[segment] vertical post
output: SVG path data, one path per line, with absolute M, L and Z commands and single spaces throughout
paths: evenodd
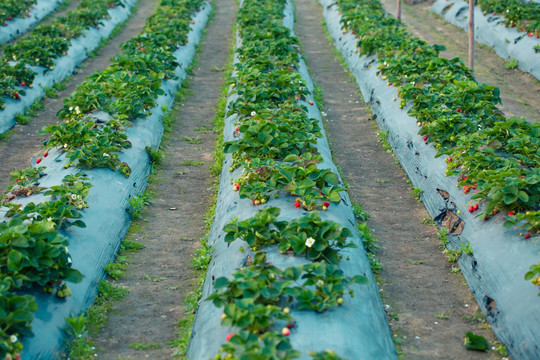
M 469 0 L 469 60 L 468 65 L 470 69 L 474 71 L 474 49 L 475 45 L 474 26 L 474 0 Z
M 401 0 L 397 0 L 397 18 L 398 22 L 401 22 Z

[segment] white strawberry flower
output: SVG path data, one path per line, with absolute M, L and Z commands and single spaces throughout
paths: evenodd
M 315 242 L 315 239 L 311 237 L 310 237 L 306 239 L 305 245 L 310 248 L 312 247 Z
M 252 111 L 251 114 L 251 116 L 256 116 L 256 112 L 254 111 Z
M 320 287 L 324 286 L 324 284 L 323 280 L 319 279 L 316 283 L 317 288 L 318 287 Z

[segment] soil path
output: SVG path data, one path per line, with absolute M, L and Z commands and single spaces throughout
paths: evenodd
M 213 161 L 212 156 L 216 135 L 211 129 L 223 81 L 223 68 L 229 60 L 228 52 L 232 42 L 232 27 L 235 17 L 236 6 L 232 0 L 217 0 L 215 14 L 208 28 L 198 55 L 198 65 L 189 79 L 189 95 L 174 108 L 173 116 L 176 120 L 164 149 L 164 157 L 154 181 L 147 187 L 152 195 L 152 203 L 143 214 L 143 220 L 133 225 L 128 239 L 143 242 L 147 247 L 133 255 L 126 273 L 116 284 L 130 290 L 130 294 L 115 305 L 106 325 L 93 340 L 100 359 L 171 359 L 174 352 L 168 340 L 175 338 L 178 320 L 186 316 L 186 310 L 183 301 L 196 286 L 196 275 L 191 264 L 194 251 L 201 246 L 198 240 L 205 235 L 204 214 L 212 202 L 212 176 L 209 169 Z M 135 350 L 136 344 L 158 344 L 154 350 Z M 185 161 L 204 162 L 201 166 L 186 166 Z
M 475 76 L 478 81 L 499 87 L 501 91 L 502 106 L 499 108 L 508 116 L 524 117 L 531 122 L 540 122 L 540 82 L 530 74 L 523 72 L 518 69 L 505 69 L 506 61 L 501 58 L 490 48 L 476 42 L 475 53 Z M 409 32 L 432 44 L 442 44 L 448 49 L 440 54 L 448 58 L 460 57 L 467 65 L 468 59 L 468 34 L 459 28 L 446 22 L 438 16 L 429 11 L 430 3 L 423 2 L 413 5 L 403 4 L 402 20 Z M 396 14 L 397 4 L 396 0 L 380 0 L 386 10 L 392 14 Z
M 70 81 L 66 83 L 66 89 L 58 92 L 58 98 L 43 98 L 44 108 L 37 112 L 37 117 L 33 118 L 31 122 L 26 125 L 16 125 L 6 134 L 6 139 L 0 141 L 0 152 L 4 153 L 0 161 L 0 192 L 4 191 L 7 185 L 10 184 L 9 175 L 12 170 L 25 168 L 29 166 L 29 160 L 43 149 L 43 141 L 47 139 L 48 135 L 37 134 L 44 127 L 57 122 L 56 114 L 63 106 L 63 99 L 69 97 L 79 83 L 84 81 L 86 77 L 97 71 L 102 70 L 110 65 L 110 58 L 119 53 L 121 44 L 141 32 L 146 20 L 154 11 L 158 0 L 142 0 L 137 6 L 136 12 L 132 14 L 124 28 L 102 48 L 98 50 L 98 54 L 86 60 L 76 74 L 71 77 Z
M 346 70 L 342 68 L 321 26 L 322 8 L 313 0 L 296 0 L 296 29 L 310 73 L 315 83 L 322 88 L 326 114 L 325 123 L 335 160 L 349 186 L 349 193 L 353 202 L 360 203 L 365 211 L 371 215 L 368 224 L 378 239 L 381 247 L 377 255 L 383 267 L 377 278 L 395 340 L 404 359 L 482 359 L 497 358 L 494 354 L 488 355 L 475 353 L 465 350 L 462 337 L 468 331 L 482 334 L 490 339 L 495 339 L 490 331 L 480 330 L 478 323 L 471 325 L 464 320 L 464 316 L 470 316 L 479 308 L 460 274 L 451 274 L 452 268 L 439 248 L 436 228 L 421 223 L 423 219 L 429 216 L 423 205 L 417 203 L 410 191 L 406 176 L 391 154 L 383 150 L 378 142 L 376 125 L 363 101 L 359 91 Z

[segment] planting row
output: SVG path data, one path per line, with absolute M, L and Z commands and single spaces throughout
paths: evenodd
M 22 1 L 16 0 L 3 1 L 0 11 L 0 44 L 5 43 L 21 35 L 37 24 L 46 16 L 53 12 L 65 0 L 26 0 Z
M 538 164 L 540 126 L 515 118 L 506 119 L 496 106 L 499 101 L 498 89 L 475 81 L 470 72 L 458 58 L 449 60 L 439 57 L 440 46 L 431 46 L 417 38 L 409 36 L 396 20 L 385 13 L 378 1 L 355 2 L 350 0 L 340 0 L 336 5 L 322 0 L 327 24 L 336 45 L 345 57 L 367 102 L 371 105 L 380 127 L 388 133 L 388 140 L 414 185 L 422 188 L 424 203 L 434 218 L 454 235 L 445 246 L 461 250 L 460 267 L 498 337 L 506 343 L 513 357 L 538 357 L 536 327 L 540 307 L 537 299 L 538 267 L 528 267 L 538 260 L 539 243 L 532 241 L 539 229 L 540 171 Z M 532 283 L 523 281 L 524 274 Z M 515 225 L 525 228 L 520 231 Z
M 103 267 L 113 259 L 131 221 L 125 210 L 128 197 L 144 192 L 150 168 L 149 153 L 158 146 L 163 130 L 160 117 L 173 102 L 175 91 L 184 78 L 210 11 L 210 6 L 198 0 L 178 1 L 162 1 L 156 13 L 149 18 L 142 34 L 121 45 L 125 53 L 116 56 L 108 69 L 94 74 L 74 92 L 59 115 L 63 122 L 43 129 L 51 135 L 43 152 L 36 158 L 34 167 L 12 172 L 13 183 L 2 197 L 0 236 L 5 267 L 1 275 L 1 312 L 6 315 L 0 319 L 0 357 L 17 356 L 24 345 L 24 358 L 50 358 L 63 344 L 65 318 L 81 312 L 92 302 L 98 284 L 104 276 Z M 76 283 L 71 289 L 66 286 L 65 281 Z M 38 336 L 28 341 L 33 331 Z M 102 168 L 118 169 L 121 173 Z M 49 296 L 54 291 L 57 298 Z M 19 296 L 22 289 L 26 295 Z
M 0 132 L 5 132 L 14 124 L 16 114 L 24 113 L 24 109 L 42 96 L 44 92 L 43 88 L 52 86 L 56 82 L 61 81 L 72 74 L 76 66 L 88 57 L 88 52 L 94 49 L 98 46 L 101 39 L 109 36 L 116 25 L 128 17 L 135 0 L 83 0 L 77 8 L 58 18 L 51 25 L 41 25 L 35 28 L 31 34 L 10 45 L 6 46 L 0 59 Z
M 31 7 L 37 3 L 37 0 L 7 0 L 2 3 L 2 7 L 0 10 L 0 24 L 3 26 L 7 26 L 7 22 L 11 21 L 15 18 L 20 17 L 30 17 Z
M 187 355 L 191 359 L 282 359 L 305 358 L 324 359 L 395 358 L 395 352 L 378 293 L 358 231 L 354 228 L 356 221 L 336 170 L 323 131 L 320 115 L 311 95 L 313 89 L 305 65 L 300 57 L 298 41 L 292 32 L 294 21 L 292 5 L 287 0 L 265 1 L 244 0 L 238 16 L 235 69 L 230 82 L 224 132 L 224 160 L 214 222 L 208 243 L 214 248 L 203 288 L 203 301 L 199 306 Z
M 513 61 L 508 65 L 517 66 L 522 70 L 529 73 L 540 80 L 540 5 L 533 2 L 526 4 L 518 0 L 511 3 L 518 3 L 527 8 L 534 8 L 536 12 L 536 18 L 523 18 L 517 27 L 506 27 L 502 25 L 513 23 L 518 20 L 508 20 L 510 18 L 517 19 L 520 14 L 533 13 L 532 11 L 521 11 L 517 4 L 510 4 L 506 13 L 506 5 L 502 5 L 503 1 L 495 1 L 496 6 L 488 6 L 494 11 L 485 11 L 485 7 L 480 8 L 474 7 L 475 40 L 491 47 L 500 57 Z M 469 28 L 468 13 L 468 2 L 460 0 L 437 0 L 429 10 L 439 15 L 449 22 L 468 32 Z M 506 19 L 501 17 L 501 13 L 509 17 Z
M 518 31 L 527 32 L 529 37 L 535 36 L 539 39 L 540 35 L 540 5 L 534 1 L 528 2 L 517 0 L 479 0 L 478 5 L 482 10 L 484 14 L 492 13 L 494 15 L 500 15 L 504 17 L 504 24 L 508 27 L 515 27 Z

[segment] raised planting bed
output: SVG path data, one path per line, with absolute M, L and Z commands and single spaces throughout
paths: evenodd
M 45 17 L 53 12 L 62 4 L 64 0 L 10 0 L 2 2 L 2 8 L 0 11 L 0 45 L 10 41 L 26 32 L 37 24 Z
M 63 122 L 44 129 L 52 135 L 43 152 L 33 160 L 33 167 L 13 172 L 13 186 L 3 195 L 0 222 L 0 238 L 5 245 L 1 253 L 8 265 L 2 273 L 0 298 L 3 309 L 10 317 L 0 320 L 0 357 L 21 352 L 23 359 L 54 359 L 64 346 L 65 319 L 82 313 L 94 299 L 99 284 L 105 276 L 104 267 L 113 260 L 132 220 L 127 211 L 128 199 L 144 191 L 150 171 L 150 150 L 158 147 L 163 131 L 161 117 L 174 100 L 174 94 L 185 77 L 211 10 L 210 3 L 196 0 L 176 1 L 165 0 L 148 20 L 142 34 L 123 44 L 124 54 L 117 55 L 108 69 L 93 75 L 74 92 L 59 115 Z M 13 298 L 18 309 L 6 302 Z M 66 281 L 74 283 L 67 288 Z M 23 293 L 25 298 L 16 298 Z
M 57 19 L 51 25 L 40 25 L 35 28 L 30 35 L 6 47 L 0 61 L 0 134 L 10 129 L 16 123 L 16 114 L 24 114 L 25 109 L 44 96 L 46 87 L 52 87 L 54 83 L 59 82 L 72 75 L 76 68 L 88 57 L 90 52 L 98 47 L 102 39 L 109 37 L 116 26 L 128 18 L 137 0 L 83 0 L 76 9 Z
M 531 265 L 538 262 L 540 246 L 535 239 L 540 226 L 538 209 L 540 172 L 538 157 L 540 127 L 515 118 L 506 119 L 495 106 L 499 102 L 498 89 L 485 84 L 478 84 L 459 59 L 446 60 L 438 56 L 440 47 L 429 45 L 417 38 L 408 35 L 395 19 L 386 14 L 378 1 L 370 0 L 361 4 L 348 0 L 333 1 L 321 0 L 328 29 L 336 46 L 344 56 L 366 101 L 371 105 L 379 125 L 388 135 L 387 139 L 414 185 L 423 189 L 422 200 L 435 221 L 450 230 L 450 240 L 446 247 L 462 254 L 458 262 L 465 277 L 494 332 L 505 345 L 514 360 L 540 357 L 538 326 L 540 310 L 536 275 L 529 273 L 526 281 L 524 277 Z
M 475 39 L 479 42 L 489 46 L 502 58 L 508 60 L 513 59 L 517 60 L 519 69 L 532 75 L 540 81 L 540 5 L 535 3 L 525 4 L 518 0 L 512 1 L 483 1 L 488 4 L 476 6 L 474 10 L 475 26 Z M 460 0 L 438 0 L 431 6 L 431 11 L 437 14 L 450 23 L 459 27 L 468 32 L 468 11 L 469 7 L 468 2 Z M 532 8 L 526 12 L 523 7 Z M 522 14 L 530 15 L 523 18 Z
M 292 4 L 288 1 L 262 1 L 246 0 L 241 5 L 238 17 L 234 73 L 230 79 L 224 128 L 224 159 L 214 220 L 207 244 L 213 248 L 187 354 L 190 360 L 217 359 L 393 359 L 397 357 L 378 291 L 347 194 L 343 189 L 336 167 L 332 162 L 319 111 L 314 101 L 312 84 L 293 32 L 294 18 Z

